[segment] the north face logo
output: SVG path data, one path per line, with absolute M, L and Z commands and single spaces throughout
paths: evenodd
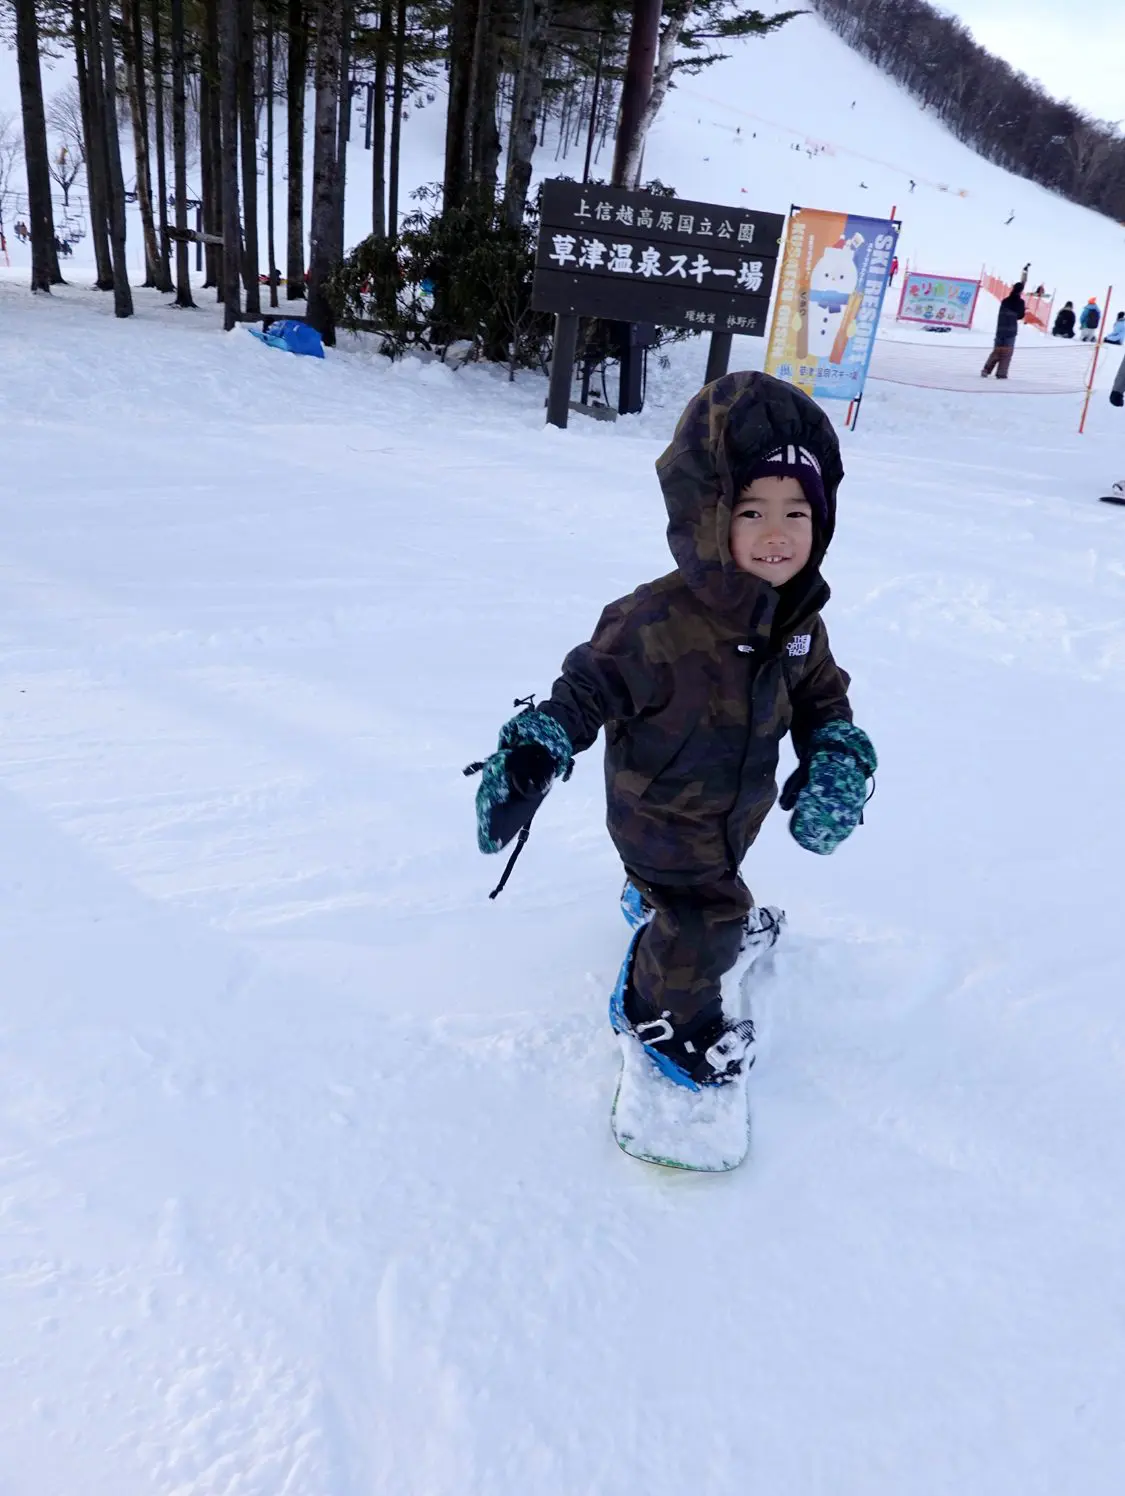
M 792 657 L 803 656 L 809 654 L 811 643 L 811 634 L 796 635 L 787 643 L 787 654 Z

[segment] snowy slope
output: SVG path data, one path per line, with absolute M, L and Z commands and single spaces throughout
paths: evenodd
M 1116 910 L 1125 810 L 1117 785 L 1125 681 L 1123 515 L 1090 500 L 1121 467 L 1121 418 L 1100 399 L 1083 445 L 1072 399 L 981 401 L 880 387 L 848 447 L 829 623 L 883 764 L 867 827 L 831 860 L 807 857 L 772 819 L 746 866 L 757 895 L 788 907 L 791 931 L 754 994 L 764 1042 L 754 1077 L 754 1149 L 740 1174 L 706 1181 L 649 1170 L 618 1153 L 607 1130 L 615 1052 L 603 1008 L 625 941 L 595 752 L 550 799 L 508 892 L 487 903 L 496 865 L 476 854 L 465 762 L 487 750 L 515 695 L 542 688 L 604 602 L 668 566 L 652 463 L 698 370 L 689 346 L 640 420 L 544 430 L 541 383 L 340 351 L 324 363 L 293 359 L 153 306 L 123 325 L 89 292 L 36 300 L 0 282 L 5 543 L 0 600 L 0 964 L 7 978 L 0 1060 L 0 1487 L 7 1496 L 546 1496 L 769 1492 L 797 1496 L 1110 1496 L 1124 1461 L 1120 1167 L 1124 968 Z
M 1078 302 L 1118 281 L 1118 306 L 1125 288 L 1125 228 L 984 162 L 810 12 L 763 41 L 736 43 L 729 58 L 671 92 L 650 136 L 644 173 L 672 183 L 683 196 L 738 204 L 745 196 L 755 207 L 784 213 L 791 204 L 881 215 L 896 207 L 904 225 L 900 253 L 903 261 L 935 274 L 976 276 L 984 265 L 1010 278 L 1030 259 L 1033 281 Z M 413 109 L 403 131 L 404 192 L 440 176 L 444 122 L 444 79 L 436 80 L 436 101 Z M 370 154 L 363 149 L 362 109 L 357 106 L 349 155 L 348 243 L 356 242 L 370 231 Z M 536 176 L 581 175 L 582 152 L 560 159 L 550 139 L 536 153 Z M 0 109 L 19 109 L 14 56 L 0 50 Z M 284 245 L 283 152 L 278 171 L 277 244 Z M 131 256 L 139 271 L 144 269 L 138 218 L 130 229 Z M 59 61 L 45 82 L 48 96 L 63 85 L 68 69 Z M 69 264 L 76 272 L 92 255 L 87 239 Z M 13 264 L 25 265 L 28 251 L 12 243 Z M 608 154 L 595 169 L 608 175 Z M 126 157 L 126 179 L 132 180 L 131 157 Z
M 0 591 L 0 1285 L 0 1493 L 9 1496 L 680 1496 L 687 1488 L 727 1496 L 1110 1496 L 1125 1466 L 1120 1167 L 1125 970 L 1116 918 L 1125 805 L 1116 789 L 1125 692 L 1125 514 L 1093 501 L 1125 468 L 1125 423 L 1099 394 L 1082 440 L 1073 396 L 963 395 L 872 384 L 846 458 L 828 623 L 883 763 L 867 826 L 831 859 L 809 858 L 772 817 L 745 868 L 757 896 L 788 908 L 790 929 L 753 995 L 764 1041 L 753 1079 L 754 1145 L 743 1171 L 724 1180 L 673 1177 L 623 1158 L 608 1135 L 615 1053 L 604 1006 L 626 939 L 595 751 L 549 799 L 507 893 L 487 903 L 499 867 L 475 853 L 468 762 L 489 749 L 515 695 L 542 689 L 605 602 L 669 566 L 653 462 L 703 370 L 699 343 L 677 347 L 639 419 L 545 430 L 542 380 L 382 359 L 348 339 L 324 362 L 289 358 L 138 292 L 138 317 L 118 324 L 106 297 L 75 289 L 30 299 L 18 265 L 0 284 L 0 484 L 6 516 Z M 1000 263 L 1008 209 L 1044 218 L 1015 257 L 1076 254 L 1074 297 L 1111 262 L 1121 230 L 979 164 L 807 16 L 699 82 L 725 111 L 680 91 L 656 131 L 648 169 L 700 195 L 858 207 L 855 172 L 939 247 Z M 799 157 L 780 130 L 748 180 L 732 108 L 836 129 L 836 156 Z M 906 212 L 899 182 L 843 146 L 970 187 L 956 202 L 922 180 Z M 407 125 L 416 179 L 432 177 L 437 109 Z

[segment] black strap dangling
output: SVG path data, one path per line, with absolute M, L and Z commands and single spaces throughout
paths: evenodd
M 488 896 L 490 900 L 495 900 L 504 889 L 513 870 L 514 866 L 525 846 L 530 834 L 530 822 L 523 826 L 518 834 L 516 844 L 509 858 L 502 875 L 496 887 Z

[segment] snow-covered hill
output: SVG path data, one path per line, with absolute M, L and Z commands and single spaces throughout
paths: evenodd
M 1081 440 L 1073 396 L 963 395 L 873 384 L 846 454 L 827 621 L 882 763 L 866 826 L 831 859 L 808 857 L 772 817 L 745 868 L 758 897 L 787 907 L 790 929 L 753 994 L 763 1042 L 753 1074 L 753 1152 L 737 1175 L 692 1179 L 637 1165 L 613 1147 L 607 1117 L 616 1059 L 604 1007 L 625 943 L 596 750 L 548 800 L 508 891 L 489 904 L 497 863 L 478 856 L 466 763 L 489 750 L 515 696 L 542 690 L 606 601 L 669 567 L 653 463 L 702 370 L 699 344 L 677 346 L 639 419 L 545 429 L 541 379 L 382 358 L 348 339 L 323 362 L 289 357 L 139 292 L 137 318 L 116 323 L 107 298 L 75 287 L 34 299 L 0 275 L 0 483 L 6 519 L 0 590 L 0 1489 L 4 1496 L 735 1496 L 1112 1496 L 1125 1466 L 1121 1164 L 1125 968 L 1117 917 L 1125 802 L 1117 789 L 1125 698 L 1125 513 L 1095 499 L 1125 468 L 1125 418 L 1099 394 Z M 812 199 L 813 182 L 736 170 L 755 147 L 724 136 L 684 89 L 654 139 L 650 169 L 691 190 Z M 910 139 L 903 98 L 805 17 L 777 40 L 828 76 L 865 78 L 847 141 Z M 1115 227 L 1046 198 L 1042 254 L 1082 222 L 1108 259 Z M 985 195 L 953 200 L 917 180 L 935 235 L 953 210 L 992 233 Z M 823 206 L 854 206 L 842 149 L 791 168 L 825 173 Z M 731 97 L 781 103 L 762 45 Z M 1003 209 L 1029 210 L 1036 190 L 1004 178 Z M 425 112 L 409 136 L 423 172 Z

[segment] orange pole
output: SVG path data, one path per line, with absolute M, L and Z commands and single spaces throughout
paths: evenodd
M 1083 434 L 1089 406 L 1099 358 L 1110 309 L 1113 288 L 1111 284 L 1107 291 L 1105 309 L 1099 327 L 1099 335 L 1095 345 L 1095 350 L 1078 434 Z

